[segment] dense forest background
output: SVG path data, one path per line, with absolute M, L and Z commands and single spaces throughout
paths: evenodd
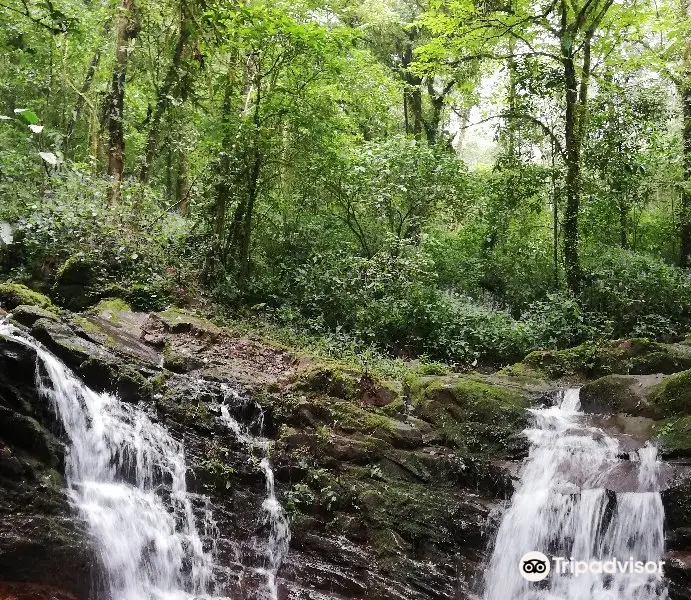
M 508 363 L 534 348 L 565 347 L 586 341 L 630 335 L 664 339 L 683 335 L 691 326 L 691 8 L 689 0 L 339 0 L 271 1 L 161 0 L 0 0 L 0 222 L 0 270 L 4 277 L 45 291 L 66 308 L 80 310 L 106 296 L 121 296 L 142 310 L 187 304 L 289 330 L 331 347 L 445 361 L 458 366 Z

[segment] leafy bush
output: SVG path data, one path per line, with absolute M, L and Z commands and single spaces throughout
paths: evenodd
M 686 272 L 650 256 L 619 249 L 607 249 L 590 258 L 586 264 L 586 284 L 580 298 L 584 310 L 602 315 L 612 321 L 614 336 L 643 335 L 655 338 L 664 338 L 680 332 L 691 325 L 691 280 Z
M 523 316 L 525 326 L 530 343 L 533 348 L 546 349 L 560 349 L 578 345 L 586 341 L 608 336 L 611 332 L 612 326 L 611 322 L 605 320 L 599 315 L 585 312 L 576 299 L 569 294 L 548 294 L 545 300 L 533 302 Z
M 185 221 L 165 215 L 147 198 L 141 198 L 135 188 L 124 188 L 122 203 L 109 209 L 106 202 L 107 182 L 76 172 L 63 176 L 51 178 L 55 190 L 43 198 L 12 209 L 14 213 L 0 216 L 13 220 L 14 242 L 0 250 L 0 264 L 6 273 L 14 279 L 40 281 L 56 301 L 69 308 L 80 310 L 106 296 L 122 296 L 141 309 L 161 308 L 172 300 L 186 297 L 186 289 L 195 278 L 186 244 Z

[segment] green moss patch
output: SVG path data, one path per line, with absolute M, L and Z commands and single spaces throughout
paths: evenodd
M 545 376 L 553 379 L 564 378 L 596 378 L 612 374 L 646 374 L 663 373 L 668 374 L 691 368 L 691 354 L 672 344 L 664 344 L 650 341 L 646 338 L 634 338 L 630 339 L 609 341 L 600 343 L 590 342 L 565 350 L 535 351 L 527 355 L 522 362 L 507 369 L 505 374 L 527 374 L 533 376 Z
M 15 283 L 0 283 L 0 305 L 6 309 L 11 310 L 20 305 L 25 305 L 36 306 L 47 309 L 52 307 L 51 301 L 47 296 L 30 289 L 24 285 Z
M 116 322 L 119 320 L 119 315 L 132 312 L 132 309 L 127 302 L 119 298 L 105 298 L 89 310 L 89 313 L 93 314 L 97 314 Z
M 691 415 L 685 415 L 685 416 L 669 418 L 655 424 L 654 429 L 655 434 L 665 454 L 674 456 L 687 457 L 691 456 Z
M 174 333 L 185 333 L 193 331 L 218 335 L 223 330 L 207 319 L 192 314 L 181 309 L 172 308 L 162 312 L 156 313 L 159 318 L 167 329 Z
M 686 415 L 691 414 L 691 369 L 686 371 L 672 375 L 664 380 L 654 391 L 651 395 L 651 401 L 663 417 L 669 417 L 684 414 Z
M 333 367 L 321 367 L 301 374 L 296 383 L 296 388 L 302 391 L 327 395 L 334 398 L 376 406 L 387 406 L 399 400 L 401 395 L 400 385 L 393 382 L 374 378 L 366 374 L 348 371 Z
M 454 381 L 434 380 L 426 386 L 421 397 L 416 398 L 417 412 L 418 416 L 433 424 L 439 431 L 439 441 L 443 444 L 472 451 L 495 452 L 500 455 L 516 452 L 520 433 L 528 424 L 526 409 L 529 405 L 529 395 L 516 390 L 477 381 L 467 378 L 462 378 Z

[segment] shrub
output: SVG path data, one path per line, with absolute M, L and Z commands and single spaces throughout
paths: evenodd
M 586 281 L 580 300 L 584 310 L 602 315 L 613 322 L 613 335 L 622 337 L 634 334 L 657 338 L 673 336 L 691 325 L 691 280 L 686 272 L 650 256 L 619 249 L 608 249 L 592 257 L 585 263 Z
M 604 319 L 601 315 L 585 312 L 575 298 L 565 293 L 547 294 L 547 299 L 533 302 L 523 316 L 527 336 L 530 342 L 531 347 L 542 349 L 560 349 L 578 345 L 586 341 L 608 336 L 612 330 L 612 323 Z
M 52 179 L 54 190 L 43 198 L 13 209 L 14 242 L 0 251 L 4 256 L 0 263 L 5 271 L 16 279 L 44 281 L 57 302 L 71 309 L 81 310 L 105 296 L 122 295 L 140 308 L 162 308 L 170 299 L 184 296 L 186 286 L 195 279 L 187 245 L 186 224 L 181 218 L 165 214 L 149 199 L 140 197 L 136 189 L 124 186 L 121 203 L 114 207 L 107 207 L 107 182 L 75 171 Z

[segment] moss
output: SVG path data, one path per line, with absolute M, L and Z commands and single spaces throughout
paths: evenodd
M 168 391 L 168 392 L 156 397 L 156 405 L 159 410 L 169 416 L 174 420 L 190 428 L 206 432 L 214 431 L 216 424 L 216 420 L 214 415 L 209 411 L 208 407 L 204 402 L 198 401 L 190 401 L 185 398 L 179 397 L 175 391 Z
M 502 386 L 475 381 L 468 377 L 449 381 L 443 380 L 434 380 L 427 385 L 421 398 L 417 399 L 419 415 L 436 426 L 439 431 L 439 441 L 444 444 L 474 451 L 505 453 L 513 454 L 517 450 L 521 432 L 527 425 L 526 409 L 529 405 L 529 395 Z
M 92 314 L 100 314 L 116 322 L 119 320 L 121 314 L 132 312 L 132 309 L 128 303 L 119 298 L 107 298 L 102 300 L 88 311 Z
M 156 313 L 168 329 L 175 333 L 183 333 L 193 331 L 209 333 L 216 335 L 222 331 L 219 327 L 207 319 L 197 316 L 178 308 L 171 308 L 162 312 Z
M 585 411 L 591 413 L 639 413 L 640 411 L 633 409 L 636 404 L 636 397 L 630 388 L 634 383 L 630 377 L 618 375 L 609 375 L 585 384 L 581 389 L 580 395 L 581 403 Z
M 505 367 L 498 372 L 498 375 L 514 378 L 519 381 L 522 381 L 526 383 L 538 383 L 547 376 L 543 371 L 532 368 L 523 362 Z
M 170 372 L 164 371 L 159 374 L 155 376 L 150 378 L 149 382 L 151 386 L 153 392 L 157 392 L 163 389 L 165 383 L 171 376 Z
M 389 405 L 401 397 L 401 386 L 396 382 L 373 378 L 367 374 L 347 371 L 336 367 L 327 367 L 323 366 L 301 374 L 296 383 L 296 389 L 308 392 L 327 395 L 334 398 L 371 405 L 380 406 Z
M 296 386 L 297 389 L 309 392 L 314 392 L 318 394 L 323 394 L 344 400 L 355 400 L 358 396 L 358 382 L 356 378 L 352 373 L 348 373 L 339 369 L 322 367 L 303 373 L 299 376 Z
M 426 375 L 447 375 L 450 371 L 449 367 L 443 363 L 433 362 L 423 363 L 413 369 L 414 374 L 425 376 Z
M 535 351 L 527 355 L 523 362 L 502 371 L 503 374 L 518 374 L 522 372 L 543 374 L 551 378 L 596 378 L 611 374 L 637 374 L 672 373 L 691 368 L 691 353 L 681 351 L 673 345 L 653 342 L 645 338 L 633 338 L 596 343 L 590 342 L 566 350 Z
M 446 488 L 432 487 L 426 484 L 390 479 L 383 481 L 377 481 L 371 478 L 366 468 L 351 467 L 342 477 L 342 483 L 357 490 L 356 502 L 367 525 L 368 540 L 377 554 L 382 555 L 390 554 L 392 550 L 400 549 L 401 544 L 409 544 L 414 548 L 443 548 L 453 544 L 455 533 L 454 529 L 462 512 L 462 501 L 452 487 Z
M 166 345 L 163 351 L 163 366 L 164 368 L 177 373 L 184 374 L 203 367 L 204 363 L 196 357 L 192 355 L 179 352 L 169 345 Z
M 659 384 L 651 396 L 650 400 L 663 417 L 669 417 L 681 414 L 691 414 L 691 369 L 672 375 Z
M 672 530 L 678 528 L 691 528 L 691 479 L 687 476 L 662 492 L 662 497 L 665 508 L 665 525 L 667 530 Z
M 655 424 L 654 429 L 655 434 L 664 452 L 669 455 L 686 457 L 691 456 L 691 415 L 685 415 L 685 416 L 668 418 Z
M 60 320 L 58 314 L 52 310 L 50 310 L 38 306 L 20 305 L 12 309 L 12 319 L 26 326 L 31 327 L 39 319 L 46 319 L 56 321 Z
M 153 394 L 153 385 L 140 373 L 134 369 L 128 366 L 123 366 L 118 371 L 116 378 L 116 388 L 119 395 L 126 401 L 145 400 L 150 398 Z
M 323 398 L 315 402 L 316 406 L 325 408 L 328 412 L 329 416 L 330 424 L 333 428 L 349 433 L 359 432 L 366 433 L 387 432 L 392 433 L 394 430 L 391 420 L 387 417 L 364 409 L 348 401 L 344 401 L 334 400 L 330 398 Z
M 86 333 L 103 335 L 103 332 L 100 327 L 85 317 L 78 315 L 72 315 L 70 318 L 71 322 L 83 329 Z
M 9 310 L 11 310 L 20 305 L 26 305 L 49 309 L 53 307 L 50 299 L 44 295 L 30 289 L 22 284 L 12 283 L 0 283 L 0 305 Z

